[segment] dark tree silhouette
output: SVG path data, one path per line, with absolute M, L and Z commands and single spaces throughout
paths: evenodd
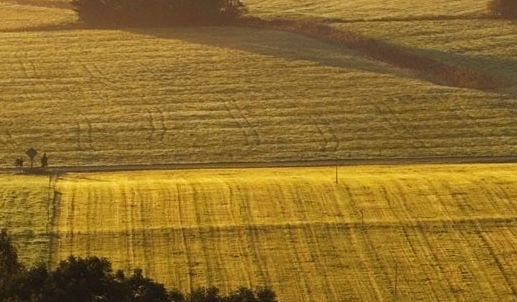
M 187 25 L 202 25 L 225 24 L 232 23 L 239 19 L 246 10 L 244 4 L 239 0 L 130 0 L 73 0 L 72 4 L 80 20 L 88 24 L 104 26 L 116 25 L 131 26 L 164 26 Z
M 48 167 L 48 158 L 46 153 L 45 152 L 41 158 L 41 167 L 44 168 Z
M 256 302 L 277 302 L 274 292 L 267 288 L 260 288 L 255 291 L 242 287 L 226 296 L 220 294 L 218 288 L 214 287 L 194 289 L 190 294 L 186 295 L 177 290 L 173 290 L 167 293 L 164 285 L 156 282 L 142 274 L 142 270 L 135 270 L 131 277 L 126 277 L 122 271 L 113 272 L 109 259 L 92 256 L 84 258 L 71 256 L 66 260 L 60 262 L 54 271 L 49 271 L 44 264 L 39 264 L 29 269 L 25 269 L 19 262 L 17 252 L 5 229 L 0 234 L 0 301 L 19 302 L 31 301 L 44 302 L 89 302 L 96 301 L 119 302 Z
M 11 239 L 6 230 L 3 228 L 0 232 L 0 301 L 7 301 L 15 292 L 15 281 L 16 281 L 14 277 L 19 275 L 22 270 L 22 265 L 19 263 L 17 251 L 13 244 Z
M 30 168 L 33 169 L 33 162 L 35 157 L 38 153 L 35 149 L 31 147 L 32 148 L 29 148 L 26 152 L 27 155 L 30 159 Z

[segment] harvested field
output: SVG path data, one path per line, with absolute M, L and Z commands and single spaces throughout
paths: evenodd
M 504 91 L 514 97 L 517 95 L 517 81 L 515 80 L 517 72 L 517 62 L 515 55 L 517 48 L 514 42 L 517 37 L 517 26 L 515 22 L 485 19 L 471 19 L 463 20 L 452 20 L 405 21 L 395 22 L 368 22 L 335 24 L 334 27 L 338 29 L 352 32 L 404 47 L 415 53 L 443 62 L 468 66 L 485 70 L 506 80 Z
M 75 14 L 72 10 L 49 6 L 22 5 L 15 3 L 3 1 L 0 1 L 0 33 L 6 31 L 20 31 L 40 28 L 62 26 L 70 24 L 77 21 L 77 18 Z
M 49 228 L 52 214 L 55 209 L 51 208 L 51 204 L 54 193 L 52 188 L 49 184 L 49 176 L 32 176 L 0 174 L 0 229 L 7 229 L 9 233 L 13 238 L 19 251 L 21 263 L 34 264 L 40 262 L 47 262 L 49 258 L 50 241 L 49 236 Z
M 515 23 L 476 18 L 484 15 L 485 1 L 433 1 L 420 5 L 405 1 L 377 2 L 248 0 L 251 14 L 268 19 L 301 19 L 362 36 L 365 42 L 371 37 L 422 58 L 482 69 L 505 78 L 504 86 L 492 91 L 436 85 L 421 76 L 422 72 L 381 59 L 362 49 L 278 30 L 236 27 L 156 29 L 80 29 L 65 1 L 23 0 L 0 3 L 0 168 L 8 167 L 31 146 L 48 154 L 51 167 L 192 163 L 276 162 L 347 159 L 492 156 L 513 156 L 517 154 L 517 129 L 515 121 Z M 138 267 L 155 280 L 187 290 L 197 286 L 215 285 L 225 291 L 241 286 L 271 285 L 282 301 L 404 301 L 427 300 L 456 301 L 513 301 L 517 295 L 516 233 L 517 227 L 517 166 L 513 164 L 493 165 L 421 165 L 340 167 L 336 184 L 336 167 L 311 168 L 150 171 L 106 173 L 72 173 L 61 176 L 57 183 L 45 176 L 9 175 L 0 176 L 0 228 L 9 227 L 25 263 L 45 261 L 52 265 L 71 254 L 107 256 L 119 268 L 129 271 Z
M 129 270 L 139 266 L 152 277 L 185 290 L 200 285 L 214 285 L 228 291 L 240 285 L 249 286 L 271 285 L 283 301 L 402 300 L 511 300 L 515 295 L 517 272 L 514 249 L 516 245 L 517 208 L 514 202 L 517 198 L 517 165 L 412 165 L 408 166 L 385 166 L 339 167 L 337 185 L 334 167 L 322 168 L 244 169 L 115 173 L 71 173 L 59 179 L 56 186 L 62 194 L 53 230 L 57 238 L 52 245 L 52 263 L 72 253 L 78 255 L 103 255 L 112 259 L 116 267 Z
M 181 28 L 183 29 L 126 31 L 114 30 L 84 30 L 14 33 L 0 33 L 0 52 L 4 58 L 0 64 L 0 71 L 5 77 L 0 83 L 2 109 L 0 123 L 0 166 L 7 167 L 30 146 L 49 154 L 49 165 L 110 165 L 122 163 L 143 164 L 193 162 L 293 161 L 315 159 L 390 157 L 515 155 L 517 130 L 512 112 L 508 110 L 513 102 L 497 94 L 443 87 L 415 79 L 405 71 L 357 56 L 354 52 L 293 34 L 276 31 L 239 28 Z
M 53 7 L 55 0 L 38 6 L 37 0 L 24 5 L 5 3 L 12 20 L 21 20 L 16 31 L 3 30 L 0 34 L 0 74 L 4 76 L 0 83 L 0 167 L 7 167 L 30 146 L 48 154 L 50 166 L 93 166 L 97 165 L 223 162 L 271 162 L 353 158 L 459 156 L 505 156 L 517 154 L 516 141 L 517 132 L 513 110 L 515 99 L 511 94 L 515 69 L 507 51 L 513 30 L 511 24 L 503 29 L 504 43 L 500 45 L 486 35 L 482 40 L 502 60 L 490 59 L 488 69 L 508 81 L 499 91 L 487 92 L 434 85 L 426 80 L 427 70 L 416 70 L 385 60 L 366 57 L 363 48 L 351 49 L 280 31 L 252 28 L 230 28 L 128 29 L 115 30 L 81 29 L 37 30 L 38 26 L 22 21 L 29 16 L 45 28 L 68 22 L 71 10 Z M 410 41 L 402 44 L 421 59 L 429 56 L 439 62 L 464 62 L 462 54 L 446 59 L 448 50 L 430 55 L 417 44 Z M 461 1 L 448 5 L 439 1 L 433 6 L 444 8 L 451 16 L 478 9 L 479 3 Z M 335 26 L 369 35 L 376 23 L 385 29 L 399 22 L 358 22 Z M 465 66 L 477 68 L 482 62 L 474 52 Z M 421 21 L 423 32 L 429 32 L 440 24 Z M 312 8 L 320 15 L 319 7 L 336 7 L 340 2 L 335 1 Z M 429 47 L 431 53 L 448 39 L 448 35 Z M 407 10 L 403 1 L 392 3 L 397 10 Z M 418 35 L 416 30 L 405 29 L 408 37 Z M 380 29 L 373 37 L 381 38 L 384 32 Z M 43 17 L 32 11 L 51 12 Z M 497 22 L 493 22 L 488 32 L 493 32 Z M 64 20 L 55 21 L 49 16 L 58 16 Z M 250 9 L 260 5 L 250 1 Z M 32 31 L 19 31 L 30 26 Z
M 272 17 L 295 18 L 325 18 L 337 20 L 356 21 L 366 20 L 387 19 L 428 18 L 437 18 L 445 16 L 474 16 L 486 14 L 486 0 L 460 0 L 450 1 L 444 0 L 416 1 L 398 0 L 386 2 L 387 1 L 379 1 L 357 0 L 351 1 L 329 0 L 320 1 L 300 0 L 245 0 L 246 3 L 250 10 L 250 14 L 267 18 Z

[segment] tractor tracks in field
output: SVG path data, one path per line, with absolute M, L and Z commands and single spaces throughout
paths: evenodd
M 93 135 L 93 130 L 91 122 L 87 119 L 86 118 L 84 123 L 79 120 L 77 118 L 75 122 L 76 126 L 76 146 L 78 151 L 83 151 L 87 149 L 90 150 L 95 150 L 92 137 Z M 86 124 L 86 127 L 82 126 Z
M 238 105 L 236 101 L 232 100 L 224 102 L 224 106 L 230 117 L 234 120 L 238 127 L 242 130 L 245 141 L 245 145 L 248 146 L 253 147 L 257 146 L 261 144 L 261 140 L 259 135 L 255 127 L 251 123 L 247 117 L 242 111 L 242 110 Z
M 157 112 L 153 112 L 149 109 L 147 109 L 147 113 L 149 128 L 149 133 L 147 136 L 147 141 L 163 141 L 168 129 L 165 123 L 164 111 L 157 107 L 153 109 Z

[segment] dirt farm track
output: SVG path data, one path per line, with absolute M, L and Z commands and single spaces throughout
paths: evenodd
M 129 165 L 131 164 L 122 165 L 88 166 L 60 166 L 50 167 L 43 171 L 36 167 L 34 172 L 44 174 L 58 174 L 70 172 L 103 172 L 126 171 L 153 170 L 170 170 L 203 169 L 251 168 L 297 167 L 351 166 L 364 165 L 400 165 L 423 164 L 454 164 L 499 163 L 517 163 L 517 156 L 502 156 L 450 157 L 423 157 L 401 158 L 376 158 L 354 159 L 319 160 L 297 161 L 267 162 L 241 162 L 185 163 L 153 164 Z M 18 171 L 14 168 L 1 168 L 0 172 L 5 173 Z M 26 168 L 24 171 L 30 174 L 31 170 Z

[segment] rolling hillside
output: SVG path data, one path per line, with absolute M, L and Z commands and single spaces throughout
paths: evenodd
M 66 1 L 36 0 L 0 1 L 0 169 L 10 168 L 29 146 L 48 154 L 51 168 L 62 166 L 70 167 L 190 163 L 261 163 L 322 160 L 432 157 L 517 156 L 516 94 L 515 23 L 485 19 L 485 1 L 394 1 L 308 1 L 246 0 L 251 14 L 281 24 L 281 19 L 292 19 L 334 34 L 339 29 L 348 40 L 344 41 L 265 26 L 227 27 L 90 29 L 78 23 Z M 26 263 L 44 262 L 53 265 L 70 254 L 108 256 L 116 267 L 127 271 L 139 267 L 156 280 L 186 291 L 196 286 L 216 285 L 224 291 L 240 286 L 271 285 L 282 301 L 513 301 L 517 295 L 516 234 L 517 166 L 513 164 L 488 165 L 417 165 L 340 167 L 336 184 L 336 167 L 153 171 L 102 173 L 69 173 L 58 177 L 0 174 L 0 228 L 8 227 Z M 412 69 L 375 55 L 360 44 L 385 46 L 397 55 L 404 54 L 457 67 L 477 68 L 502 80 L 495 89 L 487 90 L 441 85 L 426 75 L 427 69 Z
M 516 294 L 517 266 L 515 262 L 516 233 L 517 165 L 406 165 L 402 166 L 377 166 L 339 167 L 337 185 L 335 181 L 335 168 L 297 168 L 153 171 L 105 173 L 71 173 L 60 178 L 54 187 L 61 193 L 53 223 L 52 262 L 56 263 L 70 254 L 108 256 L 116 267 L 129 271 L 138 266 L 153 278 L 185 290 L 198 286 L 215 285 L 227 292 L 240 285 L 251 287 L 269 285 L 277 292 L 280 301 L 384 301 L 446 300 L 450 301 L 495 300 L 510 301 Z
M 486 4 L 486 0 L 476 0 L 472 1 L 464 0 L 456 0 L 452 1 L 442 0 L 418 1 L 395 0 L 387 2 L 381 1 L 356 0 L 352 1 L 328 0 L 320 1 L 300 0 L 245 0 L 250 10 L 250 14 L 268 18 L 274 17 L 291 18 L 321 18 L 354 21 L 385 19 L 421 18 L 447 16 L 483 15 L 485 12 Z
M 498 43 L 500 36 L 484 36 L 483 41 L 501 59 L 492 58 L 490 68 L 510 82 L 499 91 L 485 92 L 469 89 L 440 86 L 427 81 L 413 71 L 366 57 L 360 52 L 291 33 L 268 29 L 240 28 L 123 29 L 117 30 L 52 28 L 51 24 L 60 25 L 70 21 L 69 9 L 9 4 L 11 20 L 20 20 L 19 28 L 14 30 L 8 26 L 0 34 L 1 73 L 0 166 L 7 167 L 30 146 L 49 154 L 50 165 L 112 165 L 124 163 L 143 164 L 196 162 L 259 162 L 311 160 L 345 158 L 453 156 L 495 156 L 516 155 L 516 129 L 512 110 L 515 99 L 507 92 L 512 90 L 515 67 L 507 49 L 516 28 L 508 23 L 504 31 L 504 43 Z M 478 64 L 478 49 L 466 55 L 459 53 L 449 56 L 449 49 L 443 46 L 444 40 L 435 39 L 428 51 L 436 51 L 429 56 L 459 63 L 465 57 L 468 66 Z M 365 22 L 337 25 L 383 40 L 383 25 L 374 33 L 374 23 Z M 426 54 L 421 45 L 410 40 L 416 33 L 385 39 Z M 32 30 L 24 31 L 24 21 L 33 10 L 52 14 L 33 17 L 46 31 L 29 24 Z M 49 18 L 56 11 L 68 11 L 58 22 Z M 422 29 L 432 26 L 422 21 Z M 251 8 L 259 6 L 249 2 Z

